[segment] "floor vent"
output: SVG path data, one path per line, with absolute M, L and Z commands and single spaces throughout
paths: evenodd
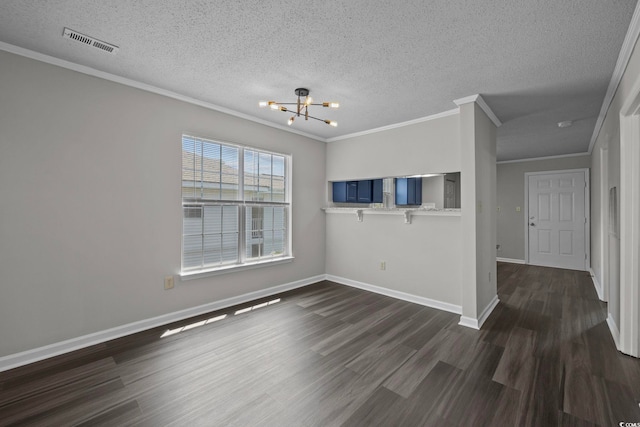
M 101 50 L 112 54 L 116 54 L 119 48 L 117 46 L 104 42 L 83 34 L 77 32 L 68 28 L 64 28 L 63 37 L 70 39 Z

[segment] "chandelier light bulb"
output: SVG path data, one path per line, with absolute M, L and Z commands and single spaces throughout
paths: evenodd
M 289 118 L 288 123 L 289 126 L 292 125 L 293 121 L 294 123 L 295 117 L 296 116 L 293 116 Z
M 280 108 L 281 107 L 276 104 L 277 103 L 271 103 L 270 101 L 269 105 L 272 110 L 279 110 Z
M 339 103 L 337 102 L 325 102 L 321 105 L 323 105 L 323 107 L 335 108 L 339 108 Z
M 260 101 L 259 103 L 259 107 L 261 107 L 262 108 L 267 106 L 268 104 L 268 102 L 266 101 Z
M 338 126 L 337 122 L 330 120 L 325 120 L 323 121 L 331 126 L 336 127 Z

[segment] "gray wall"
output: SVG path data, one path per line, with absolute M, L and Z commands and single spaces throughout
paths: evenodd
M 588 154 L 583 156 L 568 157 L 510 163 L 498 163 L 497 168 L 497 219 L 497 244 L 501 245 L 497 253 L 497 257 L 520 260 L 524 260 L 525 254 L 525 222 L 524 199 L 525 185 L 524 176 L 525 172 L 531 172 L 586 168 L 591 167 L 591 158 Z M 515 211 L 520 206 L 520 212 Z
M 363 222 L 357 222 L 355 215 L 337 214 L 328 213 L 326 235 L 326 268 L 327 274 L 407 293 L 455 305 L 461 305 L 461 279 L 462 261 L 459 255 L 462 244 L 460 217 L 414 216 L 411 224 L 405 224 L 402 215 L 364 215 Z M 456 114 L 445 117 L 391 130 L 330 143 L 327 147 L 327 180 L 331 181 L 458 171 L 460 166 L 459 120 Z M 379 270 L 379 261 L 386 261 L 386 271 Z
M 0 51 L 0 235 L 0 357 L 238 295 L 323 274 L 325 270 L 325 218 L 320 208 L 326 203 L 325 144 L 214 111 Z M 180 272 L 181 222 L 181 133 L 243 144 L 293 155 L 293 262 L 284 264 L 184 282 L 177 281 L 175 290 L 163 290 L 163 277 Z
M 476 117 L 475 122 L 476 168 L 476 234 L 477 238 L 476 242 L 477 276 L 476 282 L 477 296 L 477 314 L 479 317 L 497 295 L 496 235 L 496 216 L 494 207 L 496 203 L 496 127 L 479 107 L 474 103 Z
M 461 253 L 462 269 L 463 321 L 478 320 L 484 310 L 497 295 L 495 249 L 496 218 L 494 209 L 496 197 L 496 127 L 476 103 L 460 104 L 460 127 L 462 160 L 461 187 L 462 230 L 464 242 Z
M 427 177 L 422 179 L 422 200 L 423 204 L 428 203 L 435 203 L 435 208 L 439 209 L 444 207 L 444 175 L 439 175 L 437 176 Z
M 435 208 L 444 208 L 445 200 L 445 181 L 451 181 L 455 187 L 455 201 L 454 199 L 455 206 L 449 206 L 452 207 L 460 207 L 461 194 L 460 190 L 461 186 L 460 177 L 460 173 L 451 173 L 449 174 L 427 177 L 423 178 L 422 189 L 422 200 L 423 204 L 428 203 L 435 203 Z
M 332 181 L 403 176 L 430 173 L 443 173 L 460 171 L 460 151 L 458 121 L 458 115 L 454 114 L 449 116 L 403 127 L 333 142 L 327 144 L 327 180 Z

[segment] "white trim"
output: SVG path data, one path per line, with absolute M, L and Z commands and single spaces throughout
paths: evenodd
M 398 123 L 367 130 L 344 135 L 326 139 L 326 142 L 333 142 L 352 138 L 362 136 L 394 129 L 412 125 L 436 119 L 447 117 L 452 115 L 459 114 L 459 108 L 454 108 L 456 109 L 449 110 L 431 115 L 420 118 Z
M 489 119 L 493 122 L 496 127 L 501 127 L 502 123 L 491 109 L 484 100 L 481 95 L 477 94 L 466 97 L 457 99 L 453 101 L 456 105 L 460 106 L 464 104 L 475 102 L 485 113 Z
M 590 198 L 591 194 L 590 171 L 589 167 L 584 169 L 585 177 L 585 222 L 585 254 L 586 258 L 585 263 L 585 268 L 587 271 L 591 269 L 591 240 L 590 236 L 591 228 L 591 202 Z
M 4 42 L 0 42 L 0 49 L 8 52 L 35 60 L 106 80 L 160 95 L 219 112 L 247 120 L 284 131 L 300 135 L 315 140 L 326 143 L 327 139 L 286 126 L 274 123 L 214 104 L 183 95 L 178 93 L 109 73 L 33 51 L 9 44 Z
M 617 349 L 620 350 L 620 332 L 610 312 L 608 315 L 606 321 Z
M 529 264 L 529 205 L 529 180 L 528 173 L 525 172 L 524 177 L 524 216 L 524 237 L 525 253 L 524 260 L 525 264 Z
M 360 289 L 417 304 L 457 314 L 461 314 L 463 310 L 461 306 L 432 299 L 411 294 L 386 288 L 357 281 L 337 276 L 326 274 L 326 280 Z
M 362 215 L 396 215 L 411 216 L 415 215 L 420 216 L 449 216 L 460 217 L 462 214 L 460 208 L 434 209 L 425 209 L 419 208 L 413 209 L 391 208 L 372 208 L 338 207 L 327 207 L 325 208 L 320 208 L 327 214 L 357 214 L 359 219 Z M 362 222 L 360 218 L 357 222 Z
M 600 251 L 600 269 L 601 275 L 600 280 L 600 284 L 602 288 L 602 300 L 608 303 L 610 294 L 609 285 L 610 263 L 609 258 L 609 229 L 610 225 L 609 210 L 610 206 L 609 197 L 609 180 L 608 176 L 609 170 L 609 156 L 608 145 L 600 148 L 600 236 L 601 240 Z
M 92 68 L 6 43 L 0 41 L 0 50 L 71 70 L 149 92 L 164 96 L 226 114 L 244 119 L 284 131 L 292 133 L 325 143 L 337 141 L 397 128 L 458 114 L 458 108 L 416 119 L 386 126 L 331 138 L 324 138 L 286 126 L 274 123 L 224 107 L 154 86 Z
M 525 264 L 525 261 L 520 259 L 515 259 L 498 257 L 495 259 L 499 262 L 502 262 L 516 264 Z
M 594 271 L 592 268 L 589 268 L 589 272 L 595 289 L 599 299 L 602 301 L 604 301 L 602 285 L 600 284 Z
M 233 265 L 210 269 L 180 272 L 179 275 L 182 282 L 207 277 L 220 275 L 258 268 L 282 264 L 292 262 L 295 258 L 292 256 L 288 256 L 275 259 L 270 259 L 238 265 Z
M 182 310 L 127 324 L 90 334 L 18 353 L 0 357 L 0 372 L 43 360 L 52 357 L 132 334 L 203 314 L 227 308 L 236 305 L 317 283 L 325 279 L 325 275 L 319 275 L 272 287 Z
M 591 227 L 590 208 L 590 177 L 589 168 L 579 168 L 575 169 L 527 172 L 524 173 L 524 185 L 525 189 L 524 194 L 524 225 L 525 247 L 525 264 L 530 264 L 529 255 L 529 231 L 528 227 L 529 197 L 529 177 L 533 175 L 541 175 L 567 173 L 580 172 L 584 172 L 586 186 L 585 189 L 585 216 L 586 220 L 585 229 L 585 247 L 586 257 L 583 271 L 588 271 L 591 266 L 591 254 L 590 231 Z
M 635 80 L 623 103 L 619 113 L 620 127 L 620 210 L 620 319 L 620 351 L 635 357 L 640 357 L 640 294 L 640 227 L 640 147 L 637 142 L 640 137 L 640 76 L 636 76 Z
M 478 320 L 470 317 L 462 316 L 461 315 L 458 325 L 478 330 L 480 328 Z
M 465 316 L 461 316 L 460 320 L 459 325 L 479 330 L 498 304 L 499 303 L 499 299 L 498 295 L 495 295 L 491 302 L 486 306 L 480 315 L 478 319 L 473 319 L 475 318 Z
M 638 2 L 635 9 L 628 29 L 624 40 L 606 93 L 602 105 L 590 142 L 588 153 L 591 154 L 596 141 L 598 137 L 611 104 L 626 70 L 640 33 L 640 2 Z
M 541 161 L 562 158 L 575 157 L 586 156 L 590 156 L 590 153 L 584 152 L 586 153 L 577 153 L 558 155 L 530 158 L 521 159 L 513 160 L 499 161 L 495 164 L 504 164 L 517 163 L 533 161 Z
M 500 301 L 498 295 L 496 294 L 492 300 L 485 308 L 482 312 L 479 318 L 479 323 L 480 327 L 481 327 L 493 311 Z

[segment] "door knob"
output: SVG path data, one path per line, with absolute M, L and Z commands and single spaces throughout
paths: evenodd
M 533 223 L 528 224 L 531 226 L 535 226 L 535 223 L 531 222 Z

